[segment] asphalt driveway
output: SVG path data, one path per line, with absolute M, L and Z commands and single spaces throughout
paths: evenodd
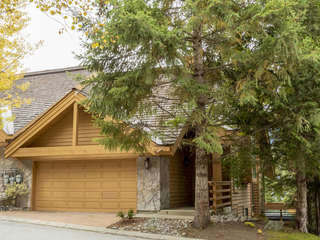
M 82 240 L 128 240 L 139 239 L 137 238 L 111 235 L 105 234 L 86 231 L 65 229 L 61 228 L 56 228 L 47 226 L 43 226 L 31 224 L 19 223 L 3 221 L 0 221 L 0 240 L 16 240 L 20 239 L 25 240 Z

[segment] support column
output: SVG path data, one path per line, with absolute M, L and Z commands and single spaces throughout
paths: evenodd
M 140 211 L 160 211 L 158 210 L 169 208 L 170 201 L 169 190 L 169 158 L 163 157 L 148 157 L 147 161 L 147 157 L 139 157 L 137 160 L 137 210 Z

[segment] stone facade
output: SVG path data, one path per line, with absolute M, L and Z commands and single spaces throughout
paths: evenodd
M 158 211 L 162 209 L 170 208 L 169 183 L 169 163 L 170 159 L 165 157 L 149 157 L 149 166 L 146 170 L 145 163 L 145 157 L 139 157 L 137 160 L 137 211 Z
M 22 174 L 23 178 L 23 182 L 28 186 L 29 190 L 29 194 L 23 197 L 18 201 L 19 205 L 18 207 L 25 209 L 30 209 L 31 207 L 31 201 L 32 173 L 32 161 L 30 160 L 19 160 L 12 158 L 7 158 L 9 159 L 4 158 L 4 149 L 3 147 L 0 151 L 1 155 L 0 166 L 0 193 L 4 193 L 5 189 L 4 181 L 3 179 L 3 175 L 4 171 L 9 170 L 17 170 Z

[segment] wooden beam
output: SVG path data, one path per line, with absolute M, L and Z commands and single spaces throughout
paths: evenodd
M 77 146 L 78 144 L 78 134 L 79 118 L 79 113 L 78 104 L 76 101 L 73 106 L 73 127 L 72 142 L 72 146 Z
M 81 156 L 88 156 L 88 157 L 100 155 L 101 156 L 118 158 L 123 156 L 130 157 L 138 157 L 139 154 L 132 152 L 111 151 L 105 150 L 103 146 L 97 145 L 91 145 L 87 146 L 72 146 L 50 147 L 38 147 L 24 148 L 20 148 L 11 156 L 19 158 L 32 157 L 42 157 L 59 156 L 63 157 L 74 156 L 74 157 Z
M 73 103 L 85 98 L 85 96 L 83 95 L 73 93 L 75 92 L 71 92 L 68 94 L 56 104 L 39 117 L 37 118 L 15 134 L 16 138 L 7 147 L 5 151 L 5 157 L 9 157 L 20 147 L 27 141 L 38 133 L 53 120 L 60 114 L 68 108 Z

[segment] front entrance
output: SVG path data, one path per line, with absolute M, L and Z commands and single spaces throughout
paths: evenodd
M 126 211 L 130 209 L 136 210 L 136 190 L 137 186 L 136 159 L 109 159 L 107 160 L 62 161 L 45 161 L 35 162 L 34 193 L 33 209 L 41 211 L 56 211 L 109 212 Z

